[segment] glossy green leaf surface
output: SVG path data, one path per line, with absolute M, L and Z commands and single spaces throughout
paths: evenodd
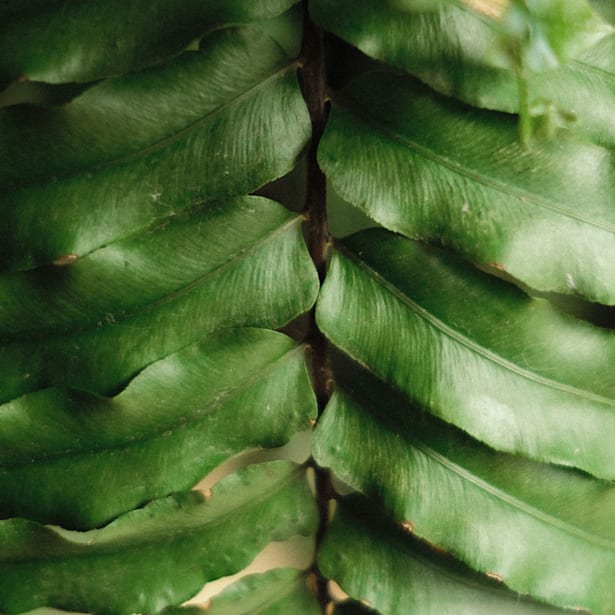
M 82 528 L 94 527 L 149 500 L 191 487 L 222 461 L 249 448 L 281 446 L 300 430 L 308 430 L 317 409 L 306 368 L 302 349 L 282 334 L 256 329 L 223 330 L 146 368 L 115 398 L 105 398 L 73 390 L 48 389 L 32 393 L 0 407 L 0 515 L 25 517 L 42 522 Z
M 615 462 L 612 452 L 612 434 L 615 429 L 615 383 L 611 367 L 615 358 L 615 334 L 556 311 L 547 301 L 530 298 L 513 286 L 477 270 L 449 254 L 376 228 L 350 237 L 335 251 L 317 308 L 317 320 L 322 331 L 339 349 L 434 413 L 500 450 L 524 454 L 536 459 L 577 466 L 603 478 L 615 478 Z
M 134 70 L 160 61 L 178 53 L 196 38 L 213 29 L 275 16 L 291 7 L 296 0 L 185 0 L 179 3 L 169 0 L 141 0 L 126 2 L 119 0 L 76 0 L 36 2 L 10 1 L 0 5 L 0 80 L 26 79 L 59 83 L 63 82 L 90 81 Z
M 529 79 L 533 139 L 518 145 L 516 76 L 564 62 L 606 32 L 582 0 L 363 0 L 353 5 L 325 0 L 151 0 L 0 0 L 0 79 L 43 79 L 50 83 L 13 83 L 0 105 L 29 98 L 45 106 L 12 105 L 0 114 L 0 614 L 54 615 L 78 611 L 95 615 L 196 615 L 200 607 L 181 605 L 210 581 L 242 570 L 269 541 L 304 533 L 302 554 L 310 571 L 278 570 L 240 580 L 210 602 L 211 615 L 332 615 L 321 591 L 329 576 L 360 601 L 339 606 L 338 612 L 392 614 L 556 613 L 561 606 L 613 615 L 615 606 L 615 462 L 612 443 L 615 430 L 615 333 L 574 319 L 469 265 L 499 269 L 530 286 L 615 305 L 615 215 L 613 211 L 615 126 L 614 36 L 607 36 L 570 64 Z M 364 518 L 357 498 L 342 507 L 330 528 L 323 512 L 332 491 L 324 473 L 306 483 L 306 468 L 285 462 L 251 466 L 202 491 L 185 492 L 214 467 L 222 474 L 262 453 L 245 451 L 310 439 L 309 425 L 331 389 L 336 389 L 312 439 L 315 461 L 369 499 Z M 375 230 L 330 246 L 324 213 L 325 180 L 360 213 L 406 237 Z M 324 92 L 324 75 L 337 84 L 378 64 L 336 38 L 336 34 L 392 67 L 387 74 L 365 75 L 343 92 Z M 316 261 L 330 248 L 332 258 L 315 320 L 311 310 L 319 291 L 318 275 L 305 247 L 304 234 Z M 521 20 L 495 24 L 479 12 L 513 4 Z M 284 330 L 314 346 L 307 372 L 303 347 L 282 334 L 256 327 Z M 332 99 L 332 115 L 320 149 L 323 178 L 313 157 Z M 306 27 L 300 35 L 300 17 L 309 7 L 326 31 Z M 302 217 L 251 193 L 257 191 L 306 210 Z M 309 552 L 316 533 L 326 535 L 319 562 Z M 407 237 L 449 247 L 464 258 L 420 245 Z M 401 528 L 437 545 L 428 550 Z M 320 592 L 318 602 L 306 585 L 307 575 Z M 272 24 L 259 21 L 291 8 Z M 540 606 L 524 595 L 559 605 Z M 499 110 L 472 109 L 462 101 Z
M 205 608 L 208 615 L 287 615 L 293 613 L 297 615 L 321 615 L 321 609 L 314 595 L 309 590 L 305 573 L 294 569 L 274 569 L 261 574 L 250 575 L 239 580 L 208 601 Z M 199 615 L 203 614 L 203 608 L 197 606 L 172 609 L 167 609 L 160 615 Z
M 406 535 L 367 503 L 354 500 L 338 507 L 335 518 L 319 553 L 319 566 L 328 577 L 335 579 L 348 594 L 370 606 L 383 615 L 485 615 L 502 614 L 531 615 L 565 613 L 562 610 L 528 601 L 482 576 L 472 572 L 449 557 L 437 554 Z M 367 613 L 371 611 L 338 609 L 334 613 Z
M 518 87 L 514 72 L 496 66 L 489 60 L 497 47 L 498 31 L 493 21 L 458 3 L 444 3 L 439 7 L 429 7 L 418 13 L 401 10 L 400 2 L 383 4 L 377 0 L 366 0 L 357 4 L 347 0 L 315 0 L 311 5 L 311 13 L 322 25 L 371 56 L 412 73 L 438 91 L 458 98 L 476 106 L 511 112 L 518 112 Z M 528 97 L 536 120 L 554 126 L 561 124 L 572 126 L 587 134 L 599 144 L 615 147 L 615 36 L 611 34 L 604 37 L 574 60 L 553 69 L 528 76 Z
M 615 606 L 615 594 L 611 580 L 615 571 L 615 533 L 612 520 L 615 509 L 615 487 L 581 473 L 493 451 L 404 402 L 364 372 L 356 370 L 339 382 L 336 391 L 316 429 L 313 453 L 319 465 L 329 467 L 345 483 L 380 502 L 397 522 L 412 530 L 416 535 L 451 553 L 479 571 L 501 580 L 511 589 L 561 607 L 583 607 L 596 615 L 612 613 Z M 387 574 L 379 575 L 371 584 L 374 593 L 386 585 Z M 353 575 L 365 579 L 365 571 L 354 571 Z
M 48 109 L 20 106 L 0 110 L 0 213 L 5 223 L 0 258 L 2 268 L 28 268 L 72 254 L 81 256 L 116 239 L 125 237 L 160 219 L 206 200 L 248 193 L 291 170 L 309 138 L 309 119 L 295 75 L 295 67 L 276 43 L 258 30 L 234 29 L 213 33 L 199 52 L 188 52 L 168 64 L 98 84 L 64 107 Z
M 187 492 L 156 501 L 142 509 L 126 514 L 104 528 L 84 533 L 69 532 L 42 526 L 28 520 L 16 519 L 0 522 L 0 610 L 9 615 L 45 605 L 57 608 L 113 615 L 158 611 L 166 606 L 178 604 L 194 595 L 205 582 L 240 571 L 270 540 L 281 540 L 298 533 L 309 534 L 315 530 L 317 522 L 316 510 L 302 469 L 288 462 L 273 462 L 256 466 L 251 466 L 225 479 L 215 486 L 211 497 L 206 498 L 199 492 Z
M 175 351 L 221 326 L 279 327 L 311 307 L 319 290 L 316 272 L 303 242 L 300 218 L 277 204 L 261 197 L 243 197 L 224 203 L 211 204 L 188 213 L 173 216 L 138 235 L 114 243 L 66 266 L 55 266 L 0 276 L 0 374 L 0 398 L 4 401 L 43 387 L 68 386 L 108 395 L 146 365 Z
M 337 192 L 388 229 L 413 237 L 440 241 L 478 262 L 494 265 L 536 289 L 584 296 L 600 303 L 615 304 L 615 288 L 612 282 L 615 269 L 615 218 L 611 195 L 615 187 L 611 151 L 578 140 L 570 134 L 526 148 L 518 142 L 516 122 L 509 115 L 470 109 L 427 90 L 412 79 L 379 73 L 358 80 L 340 95 L 319 150 L 319 160 Z

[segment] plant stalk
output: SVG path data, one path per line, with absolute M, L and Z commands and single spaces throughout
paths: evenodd
M 303 0 L 303 35 L 301 57 L 301 74 L 303 95 L 311 118 L 312 137 L 307 156 L 307 187 L 306 198 L 303 212 L 307 222 L 307 238 L 308 248 L 322 285 L 326 275 L 327 254 L 329 243 L 326 202 L 326 179 L 317 162 L 317 149 L 326 124 L 328 110 L 325 72 L 323 31 L 310 20 L 308 2 Z M 328 341 L 317 327 L 314 308 L 312 309 L 306 341 L 311 349 L 312 367 L 312 379 L 320 417 L 331 395 L 332 375 Z M 320 522 L 316 537 L 316 551 L 320 547 L 329 519 L 329 501 L 332 492 L 329 474 L 312 463 L 315 473 L 316 502 L 319 510 Z M 327 582 L 314 563 L 315 591 L 324 613 L 329 601 Z
M 529 104 L 528 83 L 523 70 L 519 68 L 517 75 L 518 102 L 519 106 L 519 118 L 518 122 L 519 136 L 520 141 L 523 146 L 528 146 L 531 140 L 532 134 L 531 118 Z

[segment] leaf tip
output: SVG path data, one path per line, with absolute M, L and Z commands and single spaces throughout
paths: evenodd
M 308 574 L 307 579 L 307 584 L 310 591 L 314 596 L 318 595 L 318 578 L 316 574 L 312 572 L 312 573 Z
M 55 267 L 56 266 L 62 267 L 71 265 L 76 262 L 79 258 L 78 254 L 71 253 L 67 253 L 55 259 L 52 263 Z
M 371 603 L 364 599 L 362 599 L 358 601 L 360 604 L 369 609 L 373 609 L 374 607 Z
M 486 16 L 486 17 L 497 20 L 501 20 L 503 17 L 509 6 L 509 0 L 464 0 L 464 4 L 475 11 Z
M 503 582 L 504 578 L 503 575 L 497 572 L 491 571 L 487 571 L 486 574 L 487 577 L 496 581 L 500 583 Z
M 405 531 L 409 533 L 413 533 L 414 531 L 414 524 L 409 520 L 406 520 L 402 521 L 401 526 Z

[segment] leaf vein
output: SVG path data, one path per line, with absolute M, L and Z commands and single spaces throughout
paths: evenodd
M 528 380 L 565 393 L 610 406 L 615 408 L 615 400 L 560 382 L 556 381 L 523 368 L 509 360 L 481 345 L 452 328 L 413 300 L 397 287 L 382 276 L 379 272 L 342 245 L 338 245 L 335 247 L 372 278 L 377 283 L 405 305 L 413 312 L 447 337 L 489 361 Z

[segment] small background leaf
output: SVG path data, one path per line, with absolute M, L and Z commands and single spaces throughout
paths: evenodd
M 449 2 L 412 14 L 400 10 L 398 4 L 367 0 L 355 5 L 351 0 L 316 0 L 310 4 L 312 15 L 322 25 L 370 56 L 407 71 L 416 76 L 436 90 L 476 106 L 510 112 L 519 111 L 519 96 L 516 75 L 512 70 L 495 67 L 487 61 L 498 44 L 497 23 L 455 2 Z M 580 130 L 598 143 L 611 147 L 615 146 L 615 71 L 612 50 L 614 35 L 601 28 L 602 38 L 574 60 L 548 71 L 528 75 L 527 87 L 530 103 L 536 103 L 535 113 L 540 113 L 544 122 L 564 125 Z M 565 11 L 571 2 L 554 2 Z
M 613 29 L 605 23 L 592 9 L 590 4 L 584 0 L 568 0 L 564 3 L 557 0 L 509 0 L 488 24 L 498 32 L 497 43 L 500 59 L 506 67 L 525 76 L 534 73 L 544 72 L 580 55 Z M 490 11 L 482 9 L 482 3 L 466 0 L 465 4 L 489 17 L 493 17 Z

